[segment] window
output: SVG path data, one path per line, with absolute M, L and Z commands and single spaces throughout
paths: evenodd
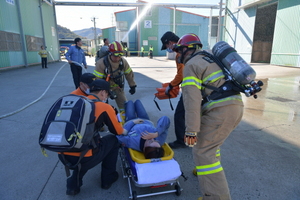
M 10 32 L 0 31 L 0 51 L 21 51 L 21 41 L 20 34 L 12 33 Z
M 24 37 L 26 37 L 26 41 L 27 51 L 39 51 L 41 47 L 43 44 L 43 38 L 36 37 L 27 35 Z

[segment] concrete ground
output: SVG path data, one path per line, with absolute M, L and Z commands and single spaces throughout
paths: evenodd
M 58 160 L 56 153 L 48 151 L 48 157 L 42 156 L 38 142 L 38 138 L 41 126 L 47 111 L 57 98 L 69 93 L 75 89 L 73 84 L 69 65 L 63 61 L 49 64 L 48 69 L 43 69 L 40 65 L 6 71 L 0 71 L 0 89 L 1 95 L 0 114 L 1 146 L 0 161 L 1 165 L 0 176 L 0 199 L 5 200 L 25 199 L 32 200 L 96 199 L 109 200 L 124 200 L 129 199 L 129 192 L 127 180 L 121 177 L 108 191 L 100 188 L 100 165 L 89 171 L 84 178 L 80 193 L 74 197 L 66 196 L 66 176 L 63 166 Z M 233 200 L 300 200 L 300 132 L 300 92 L 300 68 L 283 67 L 261 64 L 252 64 L 257 73 L 257 78 L 264 82 L 263 90 L 259 93 L 257 99 L 244 97 L 245 108 L 243 120 L 232 133 L 221 148 L 222 165 L 226 173 Z M 157 57 L 153 59 L 137 57 L 128 57 L 127 59 L 135 73 L 135 79 L 137 83 L 137 93 L 130 96 L 128 85 L 125 86 L 125 91 L 129 100 L 141 99 L 154 123 L 162 114 L 170 117 L 172 122 L 167 142 L 175 141 L 173 118 L 174 111 L 171 110 L 168 100 L 157 100 L 162 110 L 158 110 L 153 101 L 156 86 L 160 87 L 162 83 L 171 81 L 176 73 L 175 62 L 164 57 Z M 181 176 L 179 180 L 183 190 L 181 196 L 176 196 L 174 193 L 142 198 L 146 200 L 163 200 L 167 199 L 190 200 L 196 200 L 200 195 L 198 180 L 191 172 L 194 166 L 190 147 L 183 149 L 174 149 L 175 157 L 184 173 L 189 178 L 186 182 Z M 156 190 L 148 188 L 134 187 L 138 194 L 145 192 L 156 192 Z M 87 72 L 94 72 L 94 58 L 87 58 L 89 66 Z M 175 108 L 179 98 L 170 100 Z M 120 160 L 117 162 L 118 170 L 121 176 Z M 115 101 L 109 101 L 114 105 Z

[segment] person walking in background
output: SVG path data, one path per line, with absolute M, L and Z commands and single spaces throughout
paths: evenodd
M 145 47 L 141 46 L 141 57 L 144 57 L 144 48 Z
M 76 37 L 74 41 L 75 45 L 70 47 L 68 51 L 65 55 L 66 59 L 67 59 L 70 66 L 73 78 L 74 83 L 76 90 L 80 85 L 80 78 L 82 74 L 82 69 L 81 64 L 83 64 L 86 69 L 87 67 L 87 65 L 84 51 L 81 49 L 82 43 L 81 39 Z
M 198 36 L 194 34 L 186 34 L 180 38 L 174 49 L 181 54 L 179 59 L 181 63 L 185 64 L 183 75 L 182 89 L 183 93 L 183 99 L 185 111 L 185 123 L 186 125 L 185 140 L 186 145 L 193 147 L 193 156 L 196 167 L 196 173 L 200 184 L 200 188 L 202 195 L 198 200 L 231 200 L 231 196 L 229 190 L 226 178 L 221 162 L 221 155 L 220 148 L 226 139 L 237 126 L 241 120 L 243 115 L 243 101 L 240 93 L 233 90 L 229 90 L 218 95 L 213 98 L 209 95 L 218 93 L 219 90 L 215 91 L 210 88 L 214 87 L 218 88 L 223 87 L 226 81 L 225 77 L 220 67 L 210 59 L 202 54 L 202 44 Z
M 174 117 L 174 123 L 176 139 L 174 142 L 169 143 L 169 146 L 174 149 L 179 148 L 183 148 L 187 147 L 184 142 L 185 128 L 185 112 L 183 103 L 183 99 L 182 95 L 181 95 L 175 110 Z M 179 37 L 171 31 L 167 31 L 161 38 L 162 46 L 161 50 L 165 50 L 171 53 L 173 52 L 172 47 L 173 49 L 174 44 L 178 43 Z M 178 59 L 180 55 L 179 53 L 176 53 L 176 57 L 175 59 L 177 68 L 177 72 L 174 78 L 166 89 L 165 94 L 169 95 L 170 90 L 175 86 L 177 86 L 181 84 L 182 83 L 183 75 L 184 64 L 178 62 Z
M 100 59 L 104 57 L 109 54 L 109 44 L 110 42 L 108 38 L 104 38 L 103 40 L 104 44 L 100 49 L 100 50 L 97 51 L 97 55 L 95 59 L 95 63 L 96 62 Z
M 38 54 L 42 57 L 41 58 L 42 68 L 48 68 L 47 65 L 47 58 L 48 54 L 47 49 L 46 51 L 44 47 L 42 44 L 41 49 Z
M 152 45 L 150 45 L 149 50 L 150 59 L 154 58 L 153 57 L 153 49 Z

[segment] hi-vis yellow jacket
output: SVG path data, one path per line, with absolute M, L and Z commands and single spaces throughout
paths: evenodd
M 183 77 L 182 88 L 185 111 L 186 132 L 199 132 L 201 123 L 201 116 L 205 114 L 205 112 L 210 112 L 213 108 L 225 106 L 235 104 L 239 105 L 243 105 L 242 98 L 240 94 L 227 97 L 215 100 L 210 101 L 201 106 L 203 96 L 201 94 L 209 95 L 213 90 L 205 88 L 203 85 L 204 84 L 210 85 L 218 88 L 225 83 L 224 75 L 221 69 L 216 63 L 212 62 L 203 55 L 197 55 L 186 61 L 184 61 L 185 65 L 183 73 Z M 199 52 L 198 49 L 195 53 Z M 222 113 L 219 114 L 222 115 Z

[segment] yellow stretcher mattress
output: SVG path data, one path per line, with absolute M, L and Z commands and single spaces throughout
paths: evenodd
M 152 159 L 145 159 L 143 152 L 137 151 L 130 148 L 128 148 L 131 158 L 134 162 L 139 163 L 148 163 L 162 161 L 169 160 L 173 158 L 174 154 L 173 150 L 170 147 L 167 143 L 163 143 L 165 144 L 161 147 L 164 149 L 164 157 Z

